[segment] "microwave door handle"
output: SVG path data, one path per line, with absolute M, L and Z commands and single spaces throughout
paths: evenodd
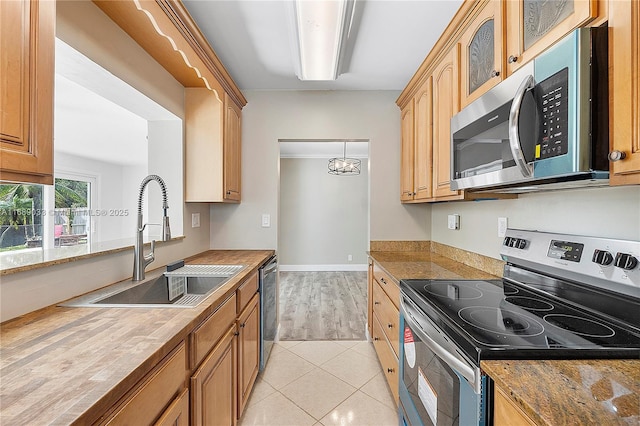
M 517 90 L 512 103 L 509 116 L 509 143 L 511 152 L 514 159 L 524 177 L 531 177 L 533 174 L 533 168 L 529 165 L 524 157 L 519 135 L 519 121 L 521 105 L 527 90 L 532 89 L 535 85 L 535 81 L 533 75 L 528 75 L 522 82 Z

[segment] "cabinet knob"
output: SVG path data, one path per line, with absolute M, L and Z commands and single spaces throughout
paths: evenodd
M 225 192 L 227 193 L 225 194 L 230 195 L 231 193 L 231 191 L 229 190 Z
M 393 328 L 393 326 L 390 322 L 388 325 L 388 328 Z
M 377 301 L 376 302 L 375 300 L 374 305 L 380 305 L 381 303 Z
M 608 159 L 613 162 L 614 162 L 625 159 L 626 157 L 626 153 L 618 150 L 613 150 L 615 151 L 611 151 L 608 155 Z
M 234 336 L 239 336 L 239 332 L 234 332 Z
M 384 284 L 386 284 L 386 282 L 384 278 L 380 278 L 380 281 Z
M 500 72 L 497 70 L 493 70 L 491 74 L 491 77 L 496 77 L 500 75 Z
M 393 373 L 395 370 L 392 368 L 387 368 L 387 372 L 389 373 Z
M 241 326 L 239 327 L 244 328 L 246 324 L 246 323 L 243 323 L 239 325 Z
M 514 55 L 510 55 L 508 59 L 508 63 L 513 63 L 517 62 L 518 58 L 518 56 Z
M 378 341 L 381 339 L 378 337 L 374 337 L 374 341 Z

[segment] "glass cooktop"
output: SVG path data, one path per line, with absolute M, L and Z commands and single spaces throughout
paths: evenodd
M 401 280 L 403 294 L 408 297 L 473 359 L 544 358 L 586 357 L 599 358 L 619 357 L 632 358 L 640 357 L 640 331 L 614 319 L 607 318 L 552 297 L 548 297 L 525 287 L 505 280 L 414 280 Z

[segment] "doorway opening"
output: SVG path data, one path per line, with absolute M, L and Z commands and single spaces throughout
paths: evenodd
M 365 340 L 366 316 L 366 290 L 367 250 L 369 242 L 369 139 L 336 140 L 280 140 L 280 169 L 278 236 L 278 252 L 280 268 L 280 340 Z M 329 173 L 330 159 L 343 158 L 346 141 L 346 157 L 359 159 L 362 165 L 360 174 L 338 175 Z

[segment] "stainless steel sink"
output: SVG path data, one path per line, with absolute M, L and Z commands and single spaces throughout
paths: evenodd
M 73 307 L 170 307 L 180 308 L 197 306 L 243 269 L 245 265 L 188 265 L 183 268 L 171 272 L 150 274 L 148 279 L 141 282 L 128 280 L 98 291 L 76 298 L 62 304 L 60 306 Z M 186 292 L 172 300 L 169 297 L 169 279 L 173 276 L 186 280 Z

